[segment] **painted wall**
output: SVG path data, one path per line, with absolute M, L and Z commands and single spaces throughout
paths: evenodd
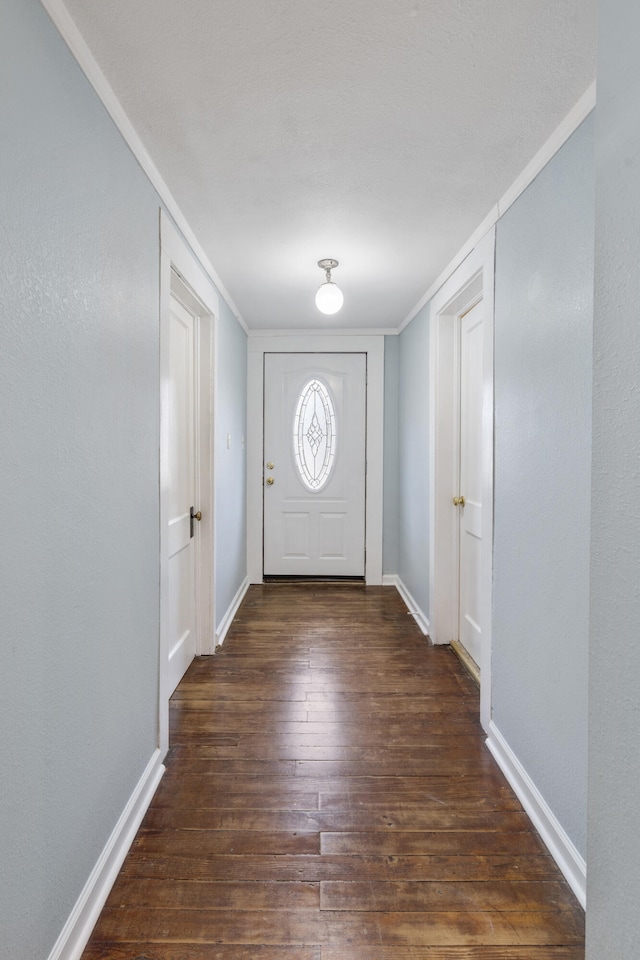
M 157 744 L 158 636 L 158 199 L 36 0 L 2 0 L 0 42 L 2 214 L 0 220 L 2 335 L 0 387 L 3 455 L 0 459 L 3 546 L 1 584 L 3 666 L 0 675 L 0 755 L 2 810 L 0 817 L 0 956 L 17 960 L 46 958 Z
M 593 298 L 593 117 L 588 118 L 497 224 L 495 306 L 495 471 L 492 684 L 493 721 L 582 855 L 586 849 L 587 649 L 588 645 L 592 322 Z
M 429 407 L 428 384 L 429 356 L 429 307 L 428 304 L 402 332 L 399 337 L 399 513 L 398 548 L 399 556 L 398 575 L 425 616 L 429 617 L 429 537 L 428 492 L 429 464 Z
M 247 391 L 247 336 L 221 297 L 216 342 L 215 442 L 214 448 L 216 551 L 214 574 L 215 580 L 215 606 L 217 627 L 227 613 L 236 594 L 246 577 L 246 479 Z M 227 446 L 227 435 L 231 436 L 230 447 Z
M 398 336 L 386 336 L 385 341 L 384 374 L 384 423 L 383 520 L 383 574 L 395 575 L 398 571 L 398 540 L 399 526 L 398 519 L 399 501 L 398 497 L 399 467 L 399 340 Z
M 0 688 L 0 958 L 39 960 L 47 957 L 157 745 L 158 639 L 159 252 L 157 196 L 37 0 L 0 0 L 0 181 L 2 185 L 0 248 L 2 255 L 0 381 L 2 421 L 0 484 L 3 548 L 0 563 L 0 614 L 4 641 Z M 220 316 L 217 360 L 219 409 L 216 427 L 220 528 L 217 599 L 224 608 L 244 580 L 244 529 L 245 335 L 224 304 Z M 232 450 L 219 449 L 226 432 L 232 432 Z
M 640 901 L 640 843 L 638 785 L 640 766 L 640 644 L 637 639 L 640 616 L 640 501 L 638 497 L 640 450 L 640 67 L 636 42 L 640 31 L 640 7 L 621 0 L 600 4 L 598 103 L 596 119 L 596 298 L 594 328 L 593 433 L 593 467 L 590 665 L 587 960 L 636 960 L 640 952 L 638 905 Z

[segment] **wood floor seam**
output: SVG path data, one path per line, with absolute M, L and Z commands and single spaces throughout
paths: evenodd
M 250 586 L 220 651 L 193 661 L 170 704 L 170 749 L 163 778 L 83 954 L 82 960 L 584 960 L 584 913 L 486 747 L 480 722 L 478 689 L 451 652 L 426 644 L 394 587 L 329 584 L 271 584 Z

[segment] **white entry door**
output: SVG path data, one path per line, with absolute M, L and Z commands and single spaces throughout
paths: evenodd
M 190 516 L 195 500 L 196 479 L 195 458 L 195 398 L 194 379 L 195 355 L 194 318 L 172 294 L 170 301 L 169 351 L 170 355 L 167 422 L 167 452 L 166 475 L 168 479 L 167 500 L 169 505 L 168 516 L 168 612 L 169 634 L 168 696 L 172 693 L 195 656 L 196 645 L 195 547 L 198 522 Z
M 482 633 L 481 616 L 482 504 L 483 398 L 483 328 L 482 301 L 460 319 L 460 475 L 459 491 L 464 503 L 459 506 L 459 640 L 476 663 L 480 664 L 481 637 Z
M 366 355 L 359 353 L 342 354 L 266 353 L 264 359 L 264 576 L 286 576 L 363 577 L 365 572 L 365 507 Z

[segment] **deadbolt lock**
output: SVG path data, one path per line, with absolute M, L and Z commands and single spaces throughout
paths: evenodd
M 464 495 L 459 497 L 455 497 L 453 498 L 453 502 L 454 506 L 459 506 L 464 507 L 465 505 L 465 499 Z
M 266 480 L 266 485 L 270 486 L 274 484 L 274 478 L 272 477 L 268 477 Z
M 274 463 L 270 461 L 266 465 L 268 470 L 273 470 L 274 468 Z

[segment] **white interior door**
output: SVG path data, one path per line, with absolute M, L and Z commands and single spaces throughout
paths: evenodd
M 168 505 L 168 614 L 169 634 L 168 695 L 173 692 L 196 653 L 195 536 L 199 524 L 191 518 L 191 509 L 195 502 L 196 475 L 195 462 L 195 397 L 194 380 L 195 358 L 194 316 L 172 295 L 170 299 L 168 415 L 167 448 Z
M 264 576 L 365 576 L 366 355 L 359 353 L 340 354 L 266 353 L 264 362 Z
M 459 494 L 463 501 L 459 508 L 459 639 L 476 664 L 480 664 L 482 627 L 481 623 L 482 501 L 482 460 L 483 438 L 482 394 L 483 382 L 483 326 L 482 301 L 460 318 L 460 475 Z

